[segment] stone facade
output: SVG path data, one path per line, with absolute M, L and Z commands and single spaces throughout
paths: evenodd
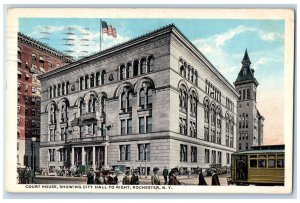
M 250 149 L 251 146 L 263 145 L 263 127 L 264 117 L 260 113 L 257 108 L 257 103 L 256 99 L 258 83 L 254 76 L 254 69 L 250 69 L 251 62 L 249 58 L 247 50 L 246 51 L 242 63 L 242 67 L 239 74 L 237 79 L 234 84 L 235 84 L 236 89 L 239 93 L 240 97 L 237 103 L 238 105 L 237 112 L 238 112 L 237 139 L 237 150 L 245 150 Z
M 40 163 L 41 167 L 56 168 L 73 165 L 88 164 L 96 168 L 106 165 L 111 167 L 116 166 L 152 171 L 153 167 L 158 167 L 162 170 L 165 166 L 170 169 L 177 166 L 186 169 L 193 170 L 198 167 L 207 168 L 213 163 L 230 166 L 230 154 L 236 151 L 236 105 L 238 94 L 230 84 L 184 36 L 173 24 L 145 35 L 70 64 L 39 76 L 42 84 L 41 117 L 41 136 Z M 69 85 L 62 90 L 63 82 Z M 227 99 L 231 101 L 231 105 L 227 104 Z

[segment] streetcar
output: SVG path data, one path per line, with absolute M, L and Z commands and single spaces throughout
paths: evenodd
M 248 150 L 237 152 L 232 154 L 231 159 L 231 183 L 238 185 L 284 185 L 284 178 L 285 158 L 285 154 L 284 145 L 266 145 L 264 146 L 253 146 Z

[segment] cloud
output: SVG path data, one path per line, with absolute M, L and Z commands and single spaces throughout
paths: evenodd
M 259 36 L 261 40 L 268 41 L 273 41 L 279 38 L 283 38 L 283 36 L 276 32 L 271 32 L 267 33 L 263 32 L 259 32 Z

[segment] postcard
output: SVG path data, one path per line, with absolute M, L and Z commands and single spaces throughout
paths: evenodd
M 152 193 L 234 193 L 287 194 L 292 192 L 293 167 L 294 29 L 294 11 L 287 9 L 204 9 L 120 8 L 116 9 L 66 8 L 17 8 L 8 10 L 6 33 L 6 71 L 7 83 L 6 96 L 7 122 L 5 138 L 5 174 L 6 192 L 19 192 Z

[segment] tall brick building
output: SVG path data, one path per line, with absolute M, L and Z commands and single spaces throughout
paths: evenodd
M 204 56 L 174 25 L 170 25 L 132 40 L 39 76 L 42 85 L 41 98 L 41 129 L 40 166 L 53 170 L 61 167 L 75 165 L 91 165 L 94 169 L 104 165 L 131 168 L 137 168 L 143 171 L 152 171 L 153 167 L 170 168 L 178 166 L 193 171 L 198 167 L 208 168 L 210 163 L 218 163 L 229 166 L 231 153 L 236 151 L 236 103 L 239 96 L 235 89 Z
M 237 113 L 238 117 L 237 134 L 237 150 L 247 150 L 252 146 L 263 145 L 263 127 L 264 117 L 260 113 L 257 108 L 257 103 L 256 99 L 257 91 L 257 87 L 259 84 L 254 76 L 254 69 L 250 69 L 251 62 L 246 49 L 242 62 L 242 67 L 234 84 L 236 89 L 239 93 L 240 97 L 237 103 L 238 104 Z
M 39 80 L 35 77 L 39 74 L 44 73 L 50 70 L 53 70 L 73 61 L 73 59 L 64 55 L 63 53 L 59 52 L 52 48 L 21 33 L 18 33 L 18 72 L 18 129 L 17 133 L 18 165 L 21 166 L 31 166 L 32 154 L 31 143 L 31 137 L 37 137 L 37 148 L 40 135 L 40 102 L 41 86 Z M 38 150 L 36 150 L 36 157 L 38 157 Z

